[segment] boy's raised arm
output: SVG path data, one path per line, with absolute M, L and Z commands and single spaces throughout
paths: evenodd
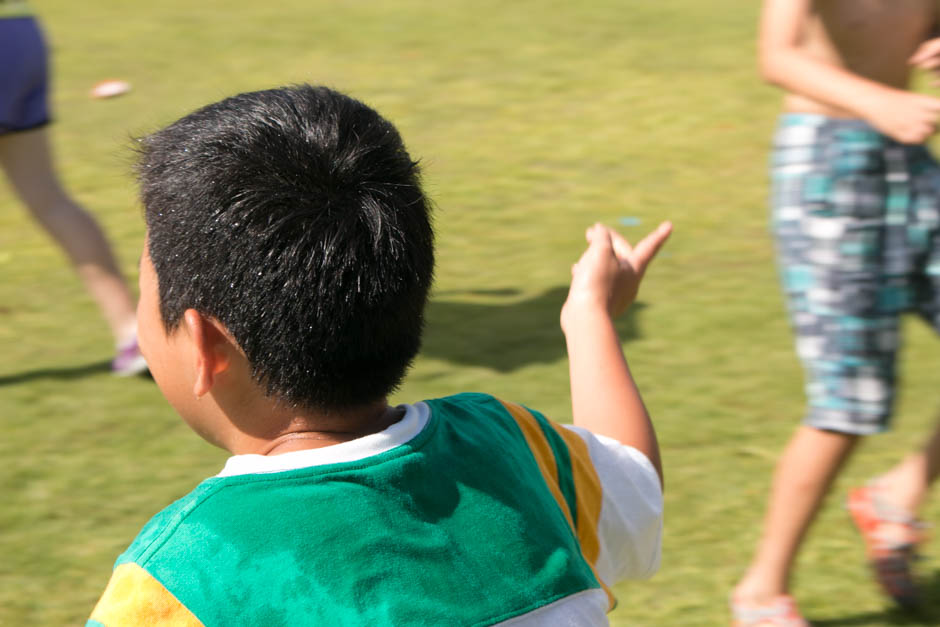
M 935 130 L 935 124 L 940 114 L 940 99 L 885 85 L 858 75 L 846 69 L 815 58 L 800 46 L 813 4 L 812 0 L 764 0 L 759 31 L 758 54 L 761 74 L 764 79 L 791 92 L 840 109 L 866 120 L 879 130 L 899 141 L 906 143 L 923 143 Z M 911 61 L 911 65 L 919 65 L 916 52 Z
M 666 221 L 634 247 L 617 233 L 597 223 L 587 231 L 588 248 L 573 267 L 571 287 L 561 314 L 561 323 L 566 339 L 568 351 L 574 424 L 637 449 L 646 455 L 653 464 L 662 483 L 662 468 L 655 432 L 625 359 L 613 320 L 627 309 L 635 298 L 646 267 L 671 233 L 672 225 Z

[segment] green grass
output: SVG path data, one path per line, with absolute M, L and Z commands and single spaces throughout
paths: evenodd
M 437 205 L 439 263 L 425 349 L 395 401 L 478 389 L 533 406 L 564 422 L 570 417 L 566 362 L 557 317 L 570 267 L 583 245 L 583 228 L 596 220 L 615 226 L 621 217 L 637 217 L 643 225 L 622 229 L 632 237 L 667 217 L 677 232 L 646 281 L 639 305 L 621 325 L 629 358 L 660 432 L 667 482 L 667 521 L 662 570 L 652 581 L 621 584 L 613 625 L 713 625 L 726 623 L 725 597 L 751 555 L 775 458 L 803 412 L 802 381 L 779 294 L 766 215 L 766 154 L 780 95 L 759 83 L 753 65 L 755 2 L 744 0 L 573 3 L 547 0 L 242 2 L 75 2 L 37 0 L 54 51 L 56 124 L 51 129 L 66 186 L 102 221 L 131 280 L 144 231 L 130 173 L 130 137 L 153 130 L 200 105 L 240 91 L 302 81 L 329 84 L 368 102 L 398 125 L 412 153 L 423 161 L 427 189 Z M 114 559 L 153 513 L 219 469 L 226 455 L 193 436 L 165 403 L 151 381 L 113 379 L 101 366 L 111 355 L 108 331 L 59 253 L 35 227 L 5 187 L 0 187 L 0 550 L 0 625 L 58 625 L 83 621 L 105 585 Z M 836 497 L 824 509 L 801 556 L 795 590 L 805 612 L 821 625 L 913 625 L 933 622 L 890 613 L 866 576 L 859 544 Z M 909 323 L 897 430 L 869 441 L 838 481 L 837 493 L 886 467 L 917 443 L 934 419 L 940 351 L 929 329 Z M 129 79 L 135 90 L 123 98 L 97 102 L 86 97 L 91 84 L 107 76 Z M 931 611 L 940 614 L 940 565 L 926 561 Z M 940 507 L 931 504 L 925 517 L 937 520 Z

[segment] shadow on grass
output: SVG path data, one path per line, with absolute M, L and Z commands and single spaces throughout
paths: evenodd
M 553 363 L 566 356 L 566 347 L 559 323 L 560 311 L 569 287 L 560 285 L 525 300 L 515 300 L 521 291 L 513 289 L 486 289 L 456 292 L 447 290 L 434 296 L 468 295 L 491 299 L 496 302 L 473 303 L 441 300 L 430 301 L 426 314 L 426 326 L 422 346 L 422 355 L 462 365 L 484 367 L 505 373 L 536 363 Z M 110 371 L 110 361 L 102 361 L 88 364 L 57 368 L 44 368 L 0 377 L 0 387 L 20 384 L 42 379 L 73 380 Z M 636 315 L 647 307 L 638 301 L 614 323 L 622 342 L 640 338 Z
M 450 291 L 438 293 L 428 307 L 426 318 L 427 323 L 421 351 L 422 355 L 468 366 L 481 366 L 505 373 L 536 363 L 552 363 L 566 356 L 565 342 L 559 324 L 560 309 L 567 295 L 568 286 L 558 286 L 525 300 L 511 300 L 520 291 L 511 289 L 466 291 L 459 294 L 496 299 L 496 302 L 465 302 L 438 300 L 443 295 L 454 295 L 459 292 Z M 646 306 L 636 302 L 616 323 L 621 340 L 628 341 L 640 337 L 636 317 Z
M 21 384 L 43 379 L 68 380 L 78 379 L 110 371 L 110 360 L 80 365 L 56 368 L 43 368 L 4 376 L 0 376 L 0 387 Z
M 889 625 L 907 626 L 940 625 L 940 571 L 936 571 L 928 578 L 921 581 L 921 587 L 923 594 L 923 602 L 921 607 L 916 610 L 909 611 L 891 607 L 881 611 L 869 612 L 830 619 L 810 621 L 813 626 L 834 627 L 884 626 Z

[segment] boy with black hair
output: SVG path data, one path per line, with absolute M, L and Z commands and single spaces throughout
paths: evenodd
M 417 171 L 394 127 L 362 103 L 325 88 L 302 86 L 242 94 L 205 107 L 142 141 L 139 172 L 148 233 L 141 261 L 140 341 L 155 379 L 166 398 L 199 435 L 233 453 L 223 470 L 153 518 L 122 557 L 88 624 L 286 624 L 603 625 L 613 600 L 608 588 L 622 578 L 649 576 L 658 568 L 662 519 L 661 471 L 655 434 L 621 351 L 612 319 L 632 303 L 645 268 L 672 229 L 667 223 L 634 247 L 599 224 L 588 230 L 589 247 L 573 269 L 572 287 L 560 317 L 569 347 L 575 427 L 556 425 L 537 412 L 476 393 L 389 407 L 387 400 L 417 353 L 433 268 L 433 234 Z

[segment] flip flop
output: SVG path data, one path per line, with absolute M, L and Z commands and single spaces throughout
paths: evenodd
M 767 604 L 759 604 L 745 601 L 732 597 L 730 601 L 730 607 L 733 619 L 731 627 L 810 627 L 808 623 L 801 615 L 793 598 L 788 595 L 780 595 Z
M 899 605 L 906 608 L 918 607 L 920 601 L 920 592 L 914 579 L 912 565 L 918 558 L 916 547 L 925 540 L 925 525 L 912 514 L 888 503 L 880 493 L 883 489 L 874 484 L 870 484 L 850 490 L 846 503 L 852 520 L 865 542 L 867 557 L 877 582 L 887 595 Z

